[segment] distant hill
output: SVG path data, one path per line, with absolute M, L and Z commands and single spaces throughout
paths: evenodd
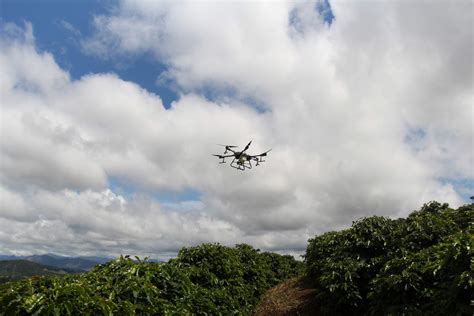
M 33 256 L 29 256 L 24 259 L 45 265 L 61 268 L 69 269 L 77 271 L 86 271 L 101 262 L 93 261 L 88 259 L 80 258 L 81 257 L 73 258 L 56 256 L 46 255 L 35 255 Z
M 87 272 L 55 278 L 54 282 L 49 282 L 47 278 L 39 280 L 31 279 L 8 283 L 4 288 L 0 287 L 0 310 L 5 310 L 4 315 L 66 315 L 97 315 L 106 313 L 116 315 L 250 315 L 261 294 L 270 287 L 282 281 L 303 273 L 304 265 L 291 256 L 264 252 L 245 244 L 228 247 L 217 244 L 203 244 L 199 246 L 180 249 L 177 257 L 163 263 L 156 263 L 138 259 L 134 260 L 129 256 L 122 256 L 102 265 L 97 266 Z
M 67 274 L 72 272 L 72 271 L 44 265 L 34 262 L 26 260 L 9 260 L 5 261 L 0 261 L 0 283 L 3 283 L 28 277 L 35 276 L 51 276 L 62 275 Z
M 109 258 L 99 257 L 68 257 L 60 256 L 53 254 L 46 254 L 44 255 L 22 256 L 0 255 L 0 260 L 8 261 L 15 260 L 26 260 L 32 262 L 38 263 L 44 265 L 58 268 L 67 270 L 71 272 L 81 272 L 90 270 L 95 265 L 104 263 L 110 260 Z

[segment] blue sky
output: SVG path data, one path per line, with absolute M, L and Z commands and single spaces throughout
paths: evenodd
M 178 98 L 177 92 L 164 84 L 158 84 L 157 80 L 160 74 L 167 69 L 165 65 L 148 54 L 142 54 L 135 56 L 110 59 L 103 59 L 85 54 L 81 46 L 80 39 L 93 33 L 92 21 L 94 16 L 108 13 L 117 1 L 109 0 L 74 0 L 70 1 L 48 0 L 41 1 L 27 0 L 2 0 L 2 19 L 6 22 L 12 22 L 19 24 L 29 20 L 34 26 L 34 32 L 38 49 L 51 52 L 60 66 L 68 71 L 73 79 L 78 79 L 84 75 L 92 73 L 114 72 L 124 80 L 135 82 L 148 91 L 158 94 L 162 99 L 165 107 L 169 107 L 172 101 Z M 325 22 L 330 25 L 334 18 L 328 0 L 324 0 L 315 6 L 323 17 Z M 216 94 L 209 90 L 203 92 L 210 99 L 214 99 Z
M 121 252 L 158 257 L 201 242 L 248 243 L 258 248 L 299 255 L 305 250 L 307 239 L 329 230 L 345 228 L 360 217 L 374 215 L 400 217 L 434 199 L 457 206 L 470 202 L 469 197 L 474 194 L 472 110 L 472 2 L 423 4 L 402 1 L 350 3 L 343 1 L 213 2 L 112 0 L 61 1 L 1 0 L 0 51 L 1 140 L 0 155 L 0 254 L 56 253 L 67 255 L 116 255 Z M 244 173 L 220 164 L 210 155 L 220 153 L 219 143 L 244 145 L 253 139 L 250 154 L 273 148 L 263 165 Z
M 172 102 L 178 99 L 177 93 L 170 85 L 156 83 L 159 75 L 168 69 L 165 65 L 149 54 L 141 54 L 134 56 L 122 56 L 111 58 L 99 58 L 86 53 L 81 45 L 81 40 L 94 32 L 92 25 L 94 16 L 107 14 L 117 2 L 109 0 L 76 0 L 70 1 L 48 0 L 43 1 L 25 0 L 3 0 L 2 5 L 2 20 L 20 25 L 26 22 L 31 22 L 34 27 L 34 34 L 38 50 L 51 53 L 60 67 L 67 71 L 73 80 L 77 80 L 85 75 L 93 73 L 115 73 L 123 80 L 133 82 L 150 92 L 159 95 L 165 107 L 169 108 Z M 194 200 L 199 198 L 199 192 L 189 188 L 178 192 L 155 192 L 150 195 L 161 201 Z M 205 87 L 199 92 L 209 100 L 215 100 L 223 97 L 230 98 L 239 98 L 237 91 L 230 87 L 226 90 L 215 90 L 211 87 Z M 135 185 L 118 180 L 112 177 L 109 181 L 109 187 L 114 191 L 130 195 L 138 193 L 141 189 Z M 320 13 L 326 23 L 330 25 L 334 19 L 329 2 L 325 0 L 315 5 L 315 9 Z M 265 106 L 258 100 L 247 96 L 241 100 L 250 105 L 261 111 Z
M 92 24 L 93 16 L 107 13 L 116 2 L 108 0 L 86 0 L 82 1 L 76 0 L 69 1 L 49 0 L 42 1 L 26 0 L 2 0 L 2 19 L 6 22 L 12 22 L 19 24 L 29 20 L 34 26 L 34 33 L 38 49 L 51 52 L 60 66 L 69 72 L 74 80 L 90 73 L 114 72 L 124 80 L 133 81 L 149 91 L 160 95 L 166 107 L 170 105 L 172 101 L 177 99 L 176 93 L 167 87 L 156 83 L 159 74 L 166 69 L 165 65 L 145 54 L 138 57 L 140 58 L 103 59 L 85 54 L 81 47 L 80 39 L 90 35 L 93 30 Z
M 157 84 L 157 78 L 167 68 L 162 63 L 146 54 L 138 56 L 109 59 L 104 59 L 84 53 L 80 41 L 93 32 L 92 21 L 94 16 L 107 13 L 116 2 L 108 0 L 61 1 L 57 0 L 36 1 L 32 0 L 7 0 L 2 2 L 2 21 L 7 22 L 12 22 L 20 25 L 26 22 L 31 22 L 34 27 L 34 34 L 38 50 L 45 51 L 52 53 L 57 63 L 70 74 L 73 80 L 77 80 L 85 75 L 93 73 L 116 73 L 122 80 L 134 82 L 144 89 L 160 96 L 165 107 L 169 108 L 171 102 L 176 100 L 178 96 L 171 88 Z M 196 190 L 186 189 L 178 192 L 148 192 L 153 198 L 165 202 L 184 200 L 195 200 L 199 198 L 199 194 Z M 109 181 L 109 186 L 111 190 L 127 195 L 139 194 L 141 189 L 135 185 L 118 180 L 112 177 Z

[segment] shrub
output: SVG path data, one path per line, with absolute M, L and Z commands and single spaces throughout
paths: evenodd
M 291 277 L 301 271 L 302 264 L 291 257 L 262 253 L 248 245 L 237 245 L 234 249 L 217 244 L 204 244 L 199 246 L 181 249 L 177 257 L 166 263 L 156 263 L 132 259 L 128 256 L 120 257 L 105 264 L 94 267 L 91 271 L 77 275 L 70 275 L 62 278 L 44 277 L 35 277 L 2 285 L 4 290 L 0 295 L 0 315 L 20 315 L 24 314 L 47 315 L 169 315 L 186 315 L 249 314 L 263 292 L 283 279 Z
M 473 236 L 469 231 L 469 220 L 472 226 L 473 205 L 463 206 L 456 210 L 449 208 L 447 204 L 431 202 L 409 215 L 407 219 L 392 219 L 376 216 L 361 219 L 353 223 L 352 228 L 338 232 L 330 232 L 310 239 L 305 257 L 307 274 L 315 287 L 318 304 L 323 307 L 321 312 L 329 314 L 437 314 L 441 315 L 454 314 L 472 314 L 469 294 L 474 284 L 470 260 L 472 256 Z

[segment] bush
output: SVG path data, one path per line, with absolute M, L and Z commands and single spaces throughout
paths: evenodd
M 0 315 L 20 315 L 24 314 L 47 315 L 162 315 L 249 314 L 264 291 L 282 280 L 293 276 L 302 271 L 303 264 L 291 257 L 262 253 L 248 245 L 237 245 L 234 249 L 217 244 L 204 244 L 199 246 L 181 249 L 177 257 L 166 263 L 154 263 L 128 257 L 120 257 L 105 264 L 94 267 L 91 271 L 77 275 L 70 275 L 62 278 L 36 277 L 3 285 L 5 290 L 0 293 Z
M 431 202 L 409 215 L 407 219 L 392 219 L 376 216 L 362 219 L 353 223 L 352 228 L 338 232 L 330 232 L 309 240 L 305 260 L 307 273 L 315 288 L 318 304 L 323 307 L 321 312 L 328 314 L 420 314 L 457 315 L 472 314 L 469 295 L 474 284 L 472 270 L 470 266 L 473 246 L 472 225 L 473 205 L 463 206 L 456 210 L 449 208 L 447 204 Z M 469 232 L 469 221 L 471 221 L 471 232 Z

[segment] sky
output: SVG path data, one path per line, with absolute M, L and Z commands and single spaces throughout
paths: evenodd
M 328 231 L 348 228 L 352 222 L 366 216 L 403 217 L 430 201 L 448 202 L 453 208 L 468 203 L 474 194 L 473 97 L 473 3 L 469 1 L 338 1 L 198 1 L 76 0 L 66 1 L 0 0 L 0 253 L 22 255 L 49 253 L 73 256 L 84 255 L 114 256 L 128 254 L 164 259 L 175 255 L 180 248 L 211 241 L 230 246 L 244 242 L 260 249 L 299 256 L 304 253 L 308 239 Z M 251 140 L 250 155 L 272 148 L 264 164 L 241 173 L 210 155 L 223 153 L 218 144 L 246 145 Z

